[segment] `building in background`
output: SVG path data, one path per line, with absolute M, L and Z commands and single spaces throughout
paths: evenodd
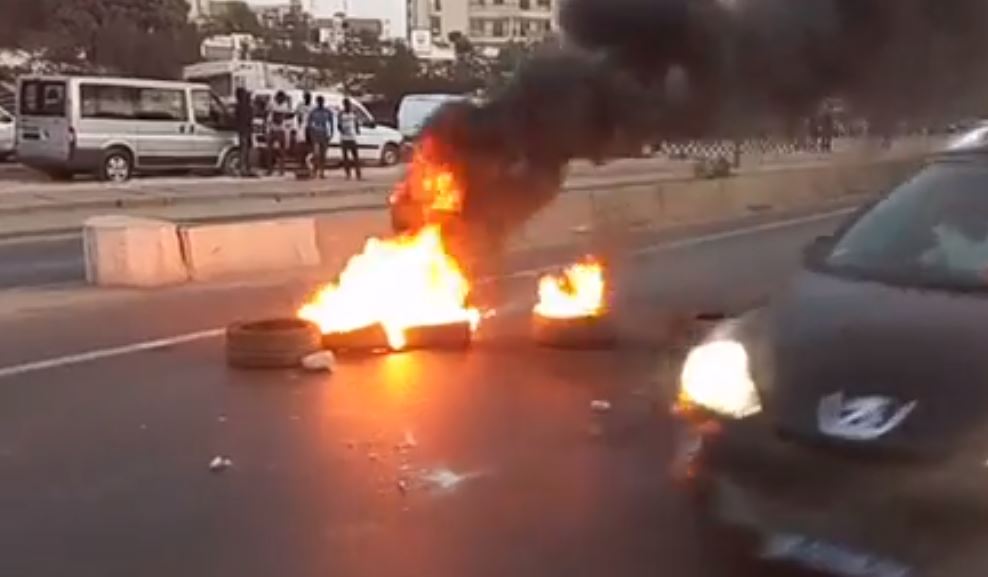
M 315 41 L 322 47 L 334 49 L 339 49 L 348 35 L 365 35 L 373 37 L 379 40 L 384 40 L 391 37 L 387 22 L 378 19 L 346 17 L 343 13 L 338 13 L 328 18 L 315 18 L 311 24 L 314 34 Z
M 409 24 L 409 41 L 418 54 L 427 52 L 433 47 L 448 48 L 450 44 L 449 38 L 452 33 L 461 33 L 476 46 L 483 48 L 497 48 L 511 42 L 524 43 L 538 42 L 558 31 L 558 17 L 560 0 L 407 0 L 407 16 Z

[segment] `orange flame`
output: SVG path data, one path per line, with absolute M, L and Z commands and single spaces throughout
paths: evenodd
M 566 269 L 562 275 L 545 275 L 540 279 L 538 288 L 539 300 L 534 309 L 535 314 L 548 318 L 575 318 L 599 316 L 604 312 L 604 294 L 605 284 L 602 265 L 593 259 L 589 259 L 584 262 L 575 264 Z
M 479 311 L 466 305 L 470 284 L 453 258 L 445 251 L 439 227 L 432 224 L 413 234 L 385 240 L 374 238 L 368 240 L 363 251 L 348 261 L 337 282 L 324 286 L 311 301 L 298 311 L 299 317 L 316 323 L 324 334 L 347 332 L 381 323 L 392 349 L 401 351 L 406 345 L 405 331 L 410 328 L 468 322 L 475 331 L 480 321 Z
M 428 207 L 433 211 L 459 213 L 462 209 L 464 192 L 451 165 L 443 161 L 437 141 L 431 138 L 425 138 L 416 149 L 408 169 L 408 174 L 404 186 L 411 187 L 407 192 L 412 198 Z

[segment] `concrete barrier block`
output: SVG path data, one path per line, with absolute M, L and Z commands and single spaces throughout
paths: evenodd
M 85 271 L 87 282 L 98 286 L 137 287 L 156 287 L 188 281 L 188 273 L 182 257 L 177 227 L 174 223 L 151 219 L 117 215 L 90 217 L 83 225 Z
M 239 274 L 317 266 L 321 262 L 316 239 L 314 218 L 295 218 L 266 221 L 253 221 L 224 224 L 183 227 L 179 230 L 182 246 L 191 277 L 195 280 L 205 280 Z

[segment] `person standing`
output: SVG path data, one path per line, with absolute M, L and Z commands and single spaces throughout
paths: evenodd
M 267 129 L 268 147 L 272 156 L 268 175 L 273 174 L 276 163 L 281 176 L 285 174 L 286 150 L 288 143 L 288 134 L 289 124 L 292 120 L 293 113 L 287 95 L 284 91 L 279 90 L 270 104 L 267 113 Z
M 235 121 L 238 136 L 239 166 L 240 177 L 254 177 L 251 166 L 251 155 L 253 144 L 253 131 L 254 109 L 249 92 L 244 87 L 237 87 L 236 94 Z
M 298 162 L 302 173 L 307 172 L 306 159 L 312 148 L 313 144 L 310 138 L 308 118 L 309 114 L 312 109 L 312 94 L 308 91 L 304 91 L 302 100 L 297 106 L 295 110 L 296 140 L 296 150 L 298 154 Z
M 343 109 L 338 117 L 337 126 L 340 136 L 343 166 L 347 180 L 351 178 L 351 169 L 355 172 L 357 180 L 362 180 L 362 175 L 358 150 L 357 136 L 361 133 L 357 117 L 353 110 L 352 104 L 349 98 L 344 98 L 343 103 Z
M 325 100 L 323 96 L 317 96 L 315 108 L 308 112 L 306 130 L 310 140 L 310 144 L 313 150 L 313 157 L 316 177 L 320 179 L 324 178 L 325 161 L 329 143 L 333 135 L 333 118 L 331 110 L 325 106 Z

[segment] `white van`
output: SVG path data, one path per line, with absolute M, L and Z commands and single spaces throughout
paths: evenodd
M 414 94 L 403 97 L 399 105 L 398 112 L 398 128 L 405 139 L 410 140 L 416 139 L 429 118 L 445 104 L 453 102 L 462 102 L 470 99 L 469 97 L 449 94 Z
M 16 126 L 15 117 L 0 105 L 0 162 L 7 160 L 14 152 L 16 140 Z
M 371 161 L 386 167 L 396 164 L 401 160 L 401 148 L 403 139 L 400 133 L 393 128 L 379 124 L 363 105 L 355 99 L 351 99 L 352 107 L 360 123 L 360 133 L 357 138 L 360 157 L 362 162 Z M 252 92 L 252 97 L 255 101 L 255 110 L 258 116 L 255 120 L 255 132 L 258 146 L 265 147 L 265 136 L 263 132 L 263 109 L 279 90 L 265 89 Z M 335 118 L 342 108 L 345 96 L 339 93 L 311 90 L 313 108 L 318 96 L 323 96 L 326 106 L 332 110 Z M 338 131 L 334 125 L 334 134 L 327 152 L 327 159 L 332 162 L 342 160 L 342 152 Z M 302 100 L 305 91 L 297 89 L 283 91 L 288 98 L 293 111 Z
M 104 180 L 120 182 L 127 180 L 136 172 L 207 169 L 233 174 L 239 171 L 239 157 L 232 117 L 208 86 L 188 83 L 108 77 L 53 76 L 49 77 L 23 77 L 18 80 L 18 159 L 24 164 L 41 170 L 56 178 L 67 178 L 76 173 L 94 173 Z

